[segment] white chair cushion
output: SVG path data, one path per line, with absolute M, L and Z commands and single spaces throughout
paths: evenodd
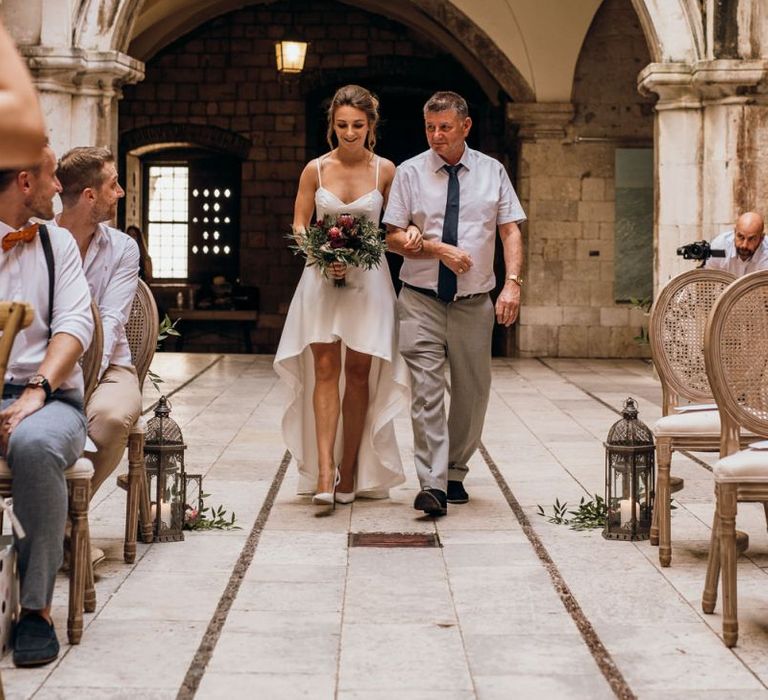
M 713 469 L 715 481 L 720 483 L 737 482 L 768 483 L 768 450 L 760 450 L 744 449 L 720 460 L 715 465 Z
M 674 413 L 659 419 L 654 425 L 652 429 L 656 437 L 674 436 L 678 435 L 711 437 L 716 438 L 720 436 L 720 418 L 718 410 L 703 410 L 678 413 Z
M 82 456 L 72 465 L 64 471 L 65 478 L 69 480 L 79 478 L 92 478 L 94 471 L 91 460 Z M 5 459 L 0 456 L 0 478 L 12 478 L 12 474 Z

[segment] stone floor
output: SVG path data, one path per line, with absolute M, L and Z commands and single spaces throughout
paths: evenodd
M 642 419 L 650 424 L 660 413 L 660 389 L 649 365 L 641 361 L 549 360 L 497 360 L 482 452 L 476 455 L 466 484 L 472 499 L 435 523 L 410 508 L 417 485 L 411 465 L 409 417 L 400 415 L 396 427 L 409 480 L 386 501 L 360 501 L 327 515 L 295 495 L 296 477 L 278 433 L 283 395 L 267 356 L 164 354 L 154 360 L 187 441 L 187 471 L 204 473 L 209 502 L 235 512 L 242 530 L 188 534 L 184 543 L 141 545 L 134 565 L 121 562 L 124 493 L 110 484 L 95 495 L 91 516 L 93 538 L 109 557 L 97 570 L 98 610 L 86 616 L 86 629 L 80 646 L 64 646 L 58 662 L 39 670 L 15 670 L 8 655 L 0 663 L 7 698 L 21 698 L 339 698 L 446 700 L 470 698 L 740 698 L 765 697 L 768 684 L 768 541 L 761 507 L 739 506 L 738 527 L 751 533 L 750 550 L 739 562 L 740 641 L 734 650 L 725 649 L 719 636 L 721 616 L 701 614 L 700 603 L 712 511 L 711 455 L 701 455 L 703 463 L 676 454 L 672 469 L 687 482 L 673 510 L 673 565 L 662 570 L 650 544 L 606 541 L 598 531 L 575 532 L 536 515 L 537 503 L 548 507 L 558 498 L 572 504 L 603 489 L 603 440 L 626 396 L 638 398 Z M 428 549 L 348 548 L 348 533 L 367 531 L 438 533 L 442 547 Z M 61 576 L 56 590 L 57 627 L 64 642 L 67 583 Z M 146 406 L 157 396 L 148 386 Z

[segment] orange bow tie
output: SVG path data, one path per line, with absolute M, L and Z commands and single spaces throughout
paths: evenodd
M 19 242 L 30 242 L 34 239 L 38 232 L 39 224 L 33 224 L 18 231 L 9 232 L 2 239 L 2 249 L 4 253 L 10 250 Z

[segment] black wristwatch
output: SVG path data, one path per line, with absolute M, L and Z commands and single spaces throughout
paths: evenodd
M 45 393 L 45 399 L 46 401 L 50 399 L 52 392 L 50 384 L 47 378 L 41 374 L 36 374 L 29 379 L 25 386 L 35 388 L 42 388 Z

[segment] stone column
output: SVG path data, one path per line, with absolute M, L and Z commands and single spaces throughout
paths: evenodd
M 523 272 L 524 282 L 521 310 L 516 338 L 517 352 L 523 356 L 549 356 L 558 354 L 559 329 L 564 321 L 560 302 L 560 288 L 563 283 L 563 259 L 575 251 L 575 242 L 581 227 L 578 222 L 579 176 L 572 177 L 567 168 L 555 166 L 568 159 L 563 155 L 567 125 L 573 120 L 574 108 L 571 103 L 513 103 L 508 105 L 506 116 L 519 138 L 517 183 L 519 197 L 529 219 L 523 228 L 525 251 Z
M 51 144 L 58 156 L 73 146 L 84 145 L 108 146 L 117 153 L 117 104 L 123 85 L 140 81 L 144 76 L 144 64 L 118 51 L 91 51 L 82 49 L 33 46 L 23 46 L 19 49 L 27 59 L 33 78 L 39 91 L 45 119 L 50 132 Z
M 751 209 L 763 211 L 768 175 L 768 164 L 761 156 L 767 145 L 768 108 L 762 91 L 768 75 L 766 61 L 712 60 L 692 64 L 680 63 L 650 64 L 639 74 L 638 83 L 641 92 L 658 94 L 655 127 L 655 242 L 656 252 L 654 284 L 656 292 L 673 276 L 691 268 L 691 264 L 676 256 L 676 247 L 696 240 L 707 239 L 732 226 L 738 214 Z

